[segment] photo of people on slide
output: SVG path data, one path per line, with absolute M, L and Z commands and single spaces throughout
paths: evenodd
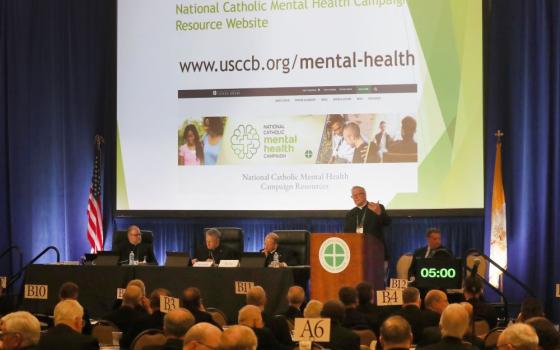
M 220 152 L 225 125 L 227 118 L 223 117 L 206 116 L 200 119 L 187 119 L 183 122 L 181 127 L 178 131 L 178 165 L 192 166 L 193 165 L 213 165 L 217 164 L 218 158 Z
M 372 163 L 417 162 L 417 145 L 415 140 L 416 126 L 416 120 L 411 116 L 407 115 L 403 117 L 395 114 L 328 114 L 326 119 L 316 164 Z

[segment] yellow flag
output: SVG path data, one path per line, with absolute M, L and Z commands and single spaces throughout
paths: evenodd
M 492 200 L 491 223 L 490 258 L 505 269 L 507 268 L 507 252 L 506 207 L 505 195 L 503 187 L 502 172 L 501 142 L 499 139 L 496 146 L 496 152 L 493 185 Z M 499 282 L 501 271 L 491 264 L 489 272 L 489 281 L 494 287 L 499 287 Z

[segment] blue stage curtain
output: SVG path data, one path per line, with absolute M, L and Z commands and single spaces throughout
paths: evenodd
M 486 179 L 485 183 L 486 231 L 489 235 L 492 182 L 495 154 L 495 131 L 500 128 L 504 133 L 503 144 L 503 174 L 506 194 L 508 254 L 508 270 L 534 289 L 540 300 L 545 303 L 548 316 L 558 319 L 560 312 L 560 299 L 555 298 L 555 283 L 560 283 L 560 179 L 560 2 L 553 0 L 494 0 L 490 4 L 487 53 L 486 138 Z M 510 300 L 522 300 L 526 293 L 506 277 L 505 291 Z M 489 242 L 489 236 L 484 241 Z
M 90 248 L 86 238 L 86 207 L 93 166 L 94 146 L 94 134 L 115 131 L 106 118 L 114 119 L 113 103 L 114 99 L 115 31 L 115 2 L 102 0 L 80 1 L 2 1 L 0 3 L 0 223 L 0 251 L 10 244 L 18 245 L 24 252 L 24 261 L 28 261 L 47 246 L 54 245 L 59 248 L 63 259 L 76 259 Z M 42 261 L 54 261 L 54 254 L 49 252 Z M 6 260 L 1 260 L 0 265 L 6 267 Z

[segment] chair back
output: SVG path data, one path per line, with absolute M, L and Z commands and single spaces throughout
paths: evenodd
M 150 346 L 161 346 L 165 344 L 167 340 L 162 330 L 156 329 L 149 329 L 144 331 L 137 335 L 130 346 L 130 350 L 141 350 L 145 347 Z
M 498 339 L 501 333 L 503 332 L 504 328 L 500 327 L 490 330 L 489 333 L 485 336 L 484 341 L 485 347 L 486 349 L 491 348 L 495 348 L 497 344 Z
M 244 244 L 243 231 L 241 228 L 231 227 L 215 227 L 215 229 L 219 230 L 221 234 L 220 244 L 226 247 L 235 252 L 236 256 L 236 260 L 240 258 L 244 248 Z M 211 228 L 205 228 L 204 233 L 210 229 Z
M 360 336 L 360 344 L 369 348 L 369 344 L 370 345 L 372 341 L 377 340 L 375 333 L 372 330 L 368 329 L 364 329 L 362 330 L 352 330 L 352 331 Z
M 295 253 L 297 259 L 298 265 L 309 265 L 310 236 L 310 232 L 306 230 L 276 230 L 272 231 L 279 236 L 279 246 L 289 249 Z
M 408 281 L 408 275 L 409 269 L 412 263 L 413 257 L 412 253 L 409 252 L 402 255 L 398 260 L 396 265 L 397 277 L 399 279 L 407 279 Z
M 206 310 L 212 317 L 213 321 L 217 324 L 222 328 L 227 325 L 227 317 L 223 311 L 219 309 L 211 307 L 207 307 Z
M 114 231 L 113 236 L 112 244 L 113 250 L 120 245 L 128 241 L 128 231 L 126 230 L 116 230 L 118 231 Z M 142 242 L 148 244 L 153 244 L 153 232 L 149 230 L 141 230 L 140 233 L 141 231 Z
M 113 332 L 120 332 L 121 330 L 113 323 L 109 321 L 104 320 L 100 320 L 92 327 L 92 331 L 91 335 L 98 341 L 100 345 L 113 345 Z
M 482 339 L 489 333 L 490 329 L 488 322 L 485 320 L 476 320 L 474 323 L 474 335 Z

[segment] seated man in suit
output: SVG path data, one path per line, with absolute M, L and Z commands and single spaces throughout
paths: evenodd
M 380 336 L 379 340 L 383 350 L 401 350 L 410 349 L 412 345 L 412 332 L 409 323 L 402 316 L 392 316 L 385 320 L 380 329 Z
M 0 330 L 3 336 L 0 344 L 0 348 L 6 350 L 30 350 L 35 349 L 36 344 L 39 342 L 41 331 L 41 327 L 38 319 L 30 313 L 26 311 L 20 311 L 16 312 L 10 313 L 1 318 L 0 325 Z
M 425 310 L 420 309 L 421 304 L 420 293 L 418 289 L 414 287 L 408 287 L 403 290 L 403 307 L 394 314 L 401 316 L 407 320 L 411 327 L 413 335 L 413 342 L 416 344 L 420 342 L 427 318 Z
M 506 350 L 525 349 L 538 349 L 539 338 L 534 328 L 526 324 L 520 323 L 515 323 L 515 324 L 508 326 L 500 335 L 497 342 L 497 348 Z
M 221 233 L 218 229 L 214 228 L 208 229 L 205 234 L 205 245 L 197 249 L 195 256 L 196 258 L 191 260 L 193 264 L 199 261 L 213 261 L 216 265 L 222 260 L 227 260 L 238 259 L 235 252 L 231 250 L 226 246 L 220 245 Z
M 272 232 L 265 237 L 264 244 L 264 248 L 260 251 L 266 256 L 265 263 L 265 267 L 271 266 L 275 256 L 276 255 L 279 263 L 281 267 L 297 265 L 297 260 L 294 252 L 287 248 L 283 247 L 279 247 L 278 240 L 279 242 L 279 237 L 276 233 Z
M 158 263 L 153 250 L 153 246 L 154 245 L 142 242 L 142 238 L 140 228 L 135 225 L 131 225 L 127 230 L 127 235 L 128 241 L 121 243 L 118 247 L 113 247 L 113 251 L 118 252 L 119 254 L 119 261 L 122 263 L 128 263 L 130 251 L 134 253 L 135 260 L 141 262 L 145 261 L 146 263 L 153 264 L 157 265 Z
M 263 321 L 260 308 L 254 305 L 247 305 L 239 310 L 238 317 L 238 324 L 241 325 L 246 326 L 252 329 L 256 336 L 258 345 L 257 349 L 276 349 L 280 350 L 284 349 L 289 350 L 293 349 L 293 345 L 289 345 L 281 344 L 274 336 L 270 329 L 266 328 Z
M 332 350 L 360 350 L 360 339 L 359 335 L 341 325 L 344 319 L 345 311 L 344 305 L 340 301 L 334 300 L 330 300 L 325 303 L 321 312 L 321 318 L 331 318 L 331 332 L 330 341 L 327 343 L 320 343 L 322 346 Z
M 352 329 L 368 329 L 369 325 L 366 318 L 364 314 L 360 312 L 356 309 L 358 302 L 358 296 L 357 292 L 355 288 L 346 286 L 341 288 L 338 293 L 339 295 L 339 300 L 344 304 L 345 308 L 345 315 L 344 320 L 342 324 L 345 327 Z
M 299 286 L 291 286 L 288 291 L 287 295 L 288 305 L 289 305 L 287 310 L 284 314 L 285 317 L 292 322 L 294 322 L 294 319 L 298 317 L 303 317 L 302 310 L 302 306 L 305 301 L 305 292 L 303 288 Z
M 78 350 L 99 349 L 99 345 L 97 340 L 90 336 L 81 334 L 83 319 L 83 307 L 75 300 L 68 299 L 59 302 L 54 309 L 54 321 L 55 327 L 48 330 L 40 339 L 37 349 L 42 350 L 76 349 Z
M 211 324 L 204 322 L 193 325 L 186 334 L 185 333 L 183 350 L 211 349 L 218 349 L 220 339 L 222 332 L 219 328 Z
M 144 350 L 183 350 L 183 341 L 186 333 L 194 324 L 194 316 L 187 310 L 183 308 L 178 308 L 167 313 L 164 318 L 164 324 L 163 329 L 167 340 L 165 344 L 161 346 L 144 346 Z
M 449 349 L 458 350 L 472 350 L 477 349 L 469 343 L 463 341 L 463 337 L 467 333 L 469 326 L 469 317 L 467 312 L 464 307 L 459 304 L 450 304 L 444 311 L 441 316 L 440 323 L 440 327 L 442 338 L 440 342 L 421 348 L 428 350 L 445 350 Z
M 210 313 L 206 312 L 204 305 L 202 304 L 202 300 L 201 293 L 199 289 L 195 287 L 189 287 L 183 290 L 182 304 L 187 310 L 191 312 L 195 319 L 195 323 L 203 323 L 201 322 L 209 323 L 217 327 L 219 327 L 217 323 L 213 319 Z
M 441 231 L 437 228 L 431 227 L 426 232 L 426 239 L 427 245 L 414 251 L 412 261 L 409 270 L 409 278 L 416 276 L 416 259 L 427 258 L 431 258 L 436 257 L 443 254 L 447 255 L 451 258 L 453 256 L 450 251 L 450 250 L 443 246 L 441 240 Z
M 234 325 L 225 330 L 222 334 L 220 338 L 220 342 L 219 349 L 224 350 L 256 350 L 257 346 L 257 339 L 255 334 L 253 330 L 247 326 L 239 325 Z

